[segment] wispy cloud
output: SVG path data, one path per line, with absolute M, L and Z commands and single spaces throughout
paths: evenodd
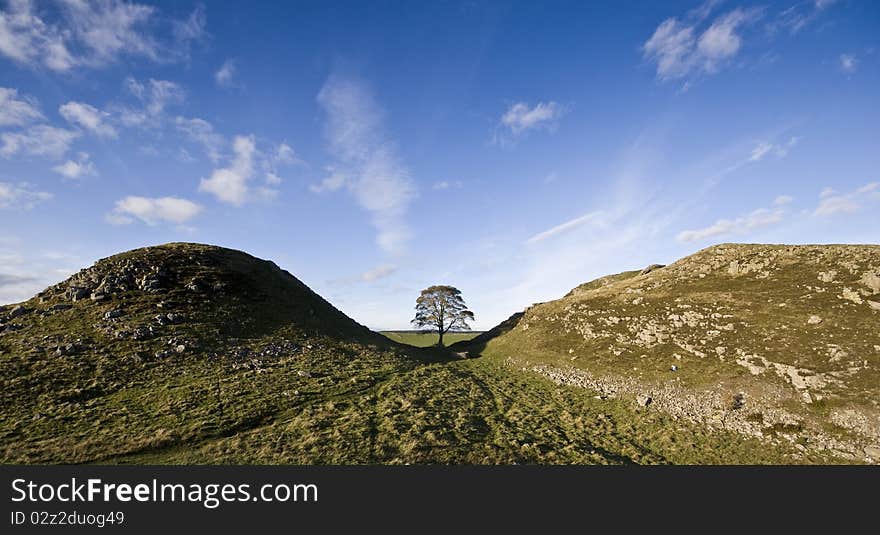
M 786 195 L 781 195 L 775 198 L 773 204 L 775 206 L 782 206 L 790 204 L 794 199 L 792 196 Z
M 66 72 L 78 67 L 100 67 L 114 62 L 123 57 L 138 57 L 157 62 L 180 59 L 187 56 L 189 43 L 204 36 L 204 12 L 199 10 L 183 21 L 162 18 L 155 7 L 118 0 L 72 0 L 48 4 L 36 12 L 29 0 L 10 1 L 4 9 L 0 10 L 0 53 L 20 64 L 32 67 L 43 67 L 53 71 Z M 171 38 L 163 38 L 162 26 L 172 26 Z
M 880 201 L 880 182 L 872 182 L 862 186 L 854 191 L 844 194 L 840 194 L 829 187 L 824 189 L 820 195 L 820 201 L 818 206 L 813 212 L 814 216 L 824 217 L 842 214 L 850 214 L 860 211 L 868 201 Z
M 53 198 L 51 193 L 36 190 L 29 184 L 25 182 L 17 183 L 0 182 L 0 209 L 11 209 L 28 210 L 40 203 Z
M 212 124 L 204 119 L 196 118 L 186 118 L 179 116 L 175 120 L 176 127 L 190 140 L 201 145 L 209 159 L 213 162 L 219 161 L 222 156 L 222 151 L 226 143 L 226 141 L 223 136 L 216 132 Z
M 97 109 L 89 104 L 71 101 L 59 107 L 59 112 L 69 123 L 82 128 L 101 137 L 117 137 L 117 130 L 111 125 L 107 123 L 109 117 L 108 113 Z
M 518 102 L 511 105 L 502 116 L 500 121 L 501 125 L 509 130 L 512 134 L 517 135 L 529 130 L 545 128 L 550 129 L 555 127 L 565 111 L 564 107 L 553 101 L 548 102 L 539 102 L 533 106 L 529 106 L 526 102 Z
M 780 196 L 775 199 L 773 208 L 760 208 L 742 216 L 732 219 L 720 219 L 708 227 L 692 230 L 686 230 L 679 233 L 677 239 L 682 242 L 690 242 L 730 235 L 741 234 L 746 234 L 757 229 L 765 227 L 781 222 L 784 218 L 786 213 L 783 207 L 792 199 L 787 196 Z
M 540 242 L 572 230 L 588 223 L 600 225 L 603 225 L 603 211 L 594 211 L 555 226 L 549 229 L 536 234 L 532 236 L 525 241 L 526 244 L 532 244 Z
M 0 156 L 7 158 L 17 154 L 48 157 L 54 159 L 58 159 L 64 156 L 75 139 L 79 136 L 78 132 L 46 125 L 35 125 L 19 132 L 5 132 L 0 135 Z
M 331 175 L 318 186 L 313 187 L 312 191 L 330 191 L 346 186 L 355 196 L 360 206 L 371 214 L 373 226 L 378 230 L 377 244 L 387 252 L 401 252 L 411 233 L 405 219 L 409 203 L 415 195 L 416 189 L 408 170 L 401 161 L 394 145 L 385 129 L 382 118 L 383 112 L 363 84 L 354 80 L 331 75 L 316 97 L 326 116 L 325 133 L 335 162 L 331 167 Z
M 387 277 L 396 272 L 398 268 L 394 265 L 386 264 L 367 271 L 361 275 L 361 279 L 366 282 L 373 282 L 379 279 Z
M 840 69 L 843 73 L 847 74 L 851 74 L 855 73 L 858 67 L 858 58 L 851 54 L 841 54 L 839 57 L 839 63 Z
M 142 82 L 132 77 L 128 77 L 125 82 L 126 86 L 130 93 L 143 102 L 147 112 L 153 115 L 158 115 L 162 113 L 168 105 L 182 102 L 185 98 L 185 92 L 181 86 L 174 82 L 166 80 L 159 80 L 150 78 L 146 82 Z
M 837 2 L 837 0 L 815 0 L 813 1 L 803 1 L 795 3 L 789 7 L 779 12 L 774 19 L 768 23 L 768 28 L 771 32 L 775 32 L 781 29 L 788 30 L 790 34 L 796 34 L 806 28 L 819 18 L 823 12 Z
M 795 147 L 801 138 L 797 137 L 790 137 L 788 141 L 782 143 L 760 142 L 753 148 L 748 160 L 753 162 L 762 160 L 769 155 L 774 155 L 779 158 L 783 158 L 787 156 L 790 150 Z
M 214 73 L 214 79 L 218 86 L 225 88 L 230 88 L 236 86 L 236 73 L 237 69 L 235 60 L 230 59 L 225 61 L 219 69 Z
M 740 51 L 743 42 L 742 29 L 759 18 L 763 12 L 759 9 L 747 9 L 737 8 L 717 17 L 706 28 L 704 21 L 715 4 L 704 4 L 704 9 L 692 11 L 681 20 L 675 17 L 664 20 L 655 30 L 651 38 L 642 45 L 642 51 L 645 58 L 655 64 L 657 78 L 661 80 L 670 80 L 717 72 Z
M 317 184 L 313 184 L 309 186 L 310 191 L 315 193 L 330 192 L 338 190 L 346 185 L 347 175 L 331 166 L 327 168 L 327 176 L 322 181 Z
M 137 219 L 148 225 L 153 226 L 162 223 L 173 223 L 182 225 L 203 211 L 201 206 L 188 200 L 176 197 L 151 198 L 136 196 L 128 196 L 116 202 L 114 209 L 107 216 L 107 221 L 115 225 L 131 224 Z
M 453 181 L 449 181 L 445 180 L 436 182 L 432 185 L 432 189 L 442 191 L 442 190 L 457 189 L 461 189 L 463 186 L 463 182 L 459 180 Z
M 0 87 L 0 126 L 4 127 L 15 126 L 23 126 L 44 119 L 36 99 L 26 96 L 19 96 L 17 89 Z
M 76 160 L 68 160 L 62 164 L 53 167 L 53 170 L 68 179 L 78 179 L 85 176 L 96 175 L 97 173 L 88 153 L 80 152 Z
M 292 147 L 283 141 L 276 148 L 271 157 L 271 163 L 275 165 L 287 165 L 300 164 L 304 163 L 298 156 Z

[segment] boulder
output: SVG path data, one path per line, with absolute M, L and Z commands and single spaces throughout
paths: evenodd
M 11 311 L 9 312 L 8 317 L 11 319 L 22 316 L 30 311 L 21 305 L 16 305 L 18 306 L 13 307 Z
M 75 302 L 89 297 L 90 293 L 88 289 L 81 287 L 69 287 L 67 294 L 70 299 Z

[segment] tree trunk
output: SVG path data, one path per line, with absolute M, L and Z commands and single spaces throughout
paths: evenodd
M 444 334 L 443 329 L 439 329 L 439 340 L 438 344 L 440 347 L 444 347 L 443 340 L 443 336 Z

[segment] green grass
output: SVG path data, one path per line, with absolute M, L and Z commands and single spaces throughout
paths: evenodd
M 629 368 L 631 362 L 650 373 L 669 375 L 664 369 L 648 370 L 646 360 L 624 354 L 616 363 L 604 347 L 588 347 L 547 317 L 566 314 L 561 302 L 533 309 L 522 318 L 525 323 L 488 343 L 481 358 L 460 358 L 460 349 L 418 348 L 436 343 L 435 335 L 397 331 L 380 336 L 360 327 L 277 267 L 232 251 L 182 244 L 123 254 L 103 271 L 114 272 L 130 258 L 166 263 L 175 275 L 169 290 L 156 294 L 132 289 L 115 295 L 109 303 L 77 302 L 70 310 L 54 311 L 51 306 L 64 300 L 61 291 L 51 290 L 25 304 L 32 311 L 12 321 L 21 327 L 0 335 L 0 463 L 205 463 L 327 464 L 484 463 L 673 464 L 841 462 L 840 458 L 798 451 L 790 443 L 771 444 L 728 431 L 678 419 L 652 408 L 639 408 L 630 398 L 603 399 L 588 389 L 558 385 L 526 368 L 535 363 L 587 365 L 584 357 L 572 362 L 569 347 L 590 358 L 597 371 Z M 160 326 L 153 338 L 138 341 L 113 334 L 120 329 L 155 323 L 153 317 L 170 303 L 187 318 L 182 324 Z M 190 293 L 184 286 L 193 277 L 226 286 L 223 292 Z M 54 346 L 75 341 L 83 348 L 72 354 L 56 354 Z M 104 313 L 118 306 L 126 310 L 122 319 L 104 320 Z M 182 339 L 191 347 L 182 353 L 165 354 Z M 605 308 L 626 306 L 604 297 L 593 302 Z M 479 333 L 457 333 L 445 338 L 449 344 Z M 854 323 L 848 332 L 864 338 L 863 325 Z M 706 373 L 712 371 L 709 358 L 698 360 Z M 798 431 L 780 427 L 779 434 Z
M 396 342 L 417 347 L 429 347 L 437 345 L 439 338 L 437 333 L 430 333 L 419 331 L 380 331 L 381 334 Z M 482 333 L 479 331 L 471 331 L 467 332 L 451 332 L 444 335 L 444 345 L 448 346 L 456 342 L 467 341 L 472 339 Z

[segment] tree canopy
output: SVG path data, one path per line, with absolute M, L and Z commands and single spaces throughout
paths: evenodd
M 443 285 L 435 285 L 423 290 L 416 301 L 416 314 L 412 322 L 416 327 L 430 327 L 438 332 L 439 336 L 438 345 L 443 345 L 443 335 L 450 330 L 471 330 L 467 322 L 474 320 L 474 313 L 468 310 L 460 291 L 455 287 Z

